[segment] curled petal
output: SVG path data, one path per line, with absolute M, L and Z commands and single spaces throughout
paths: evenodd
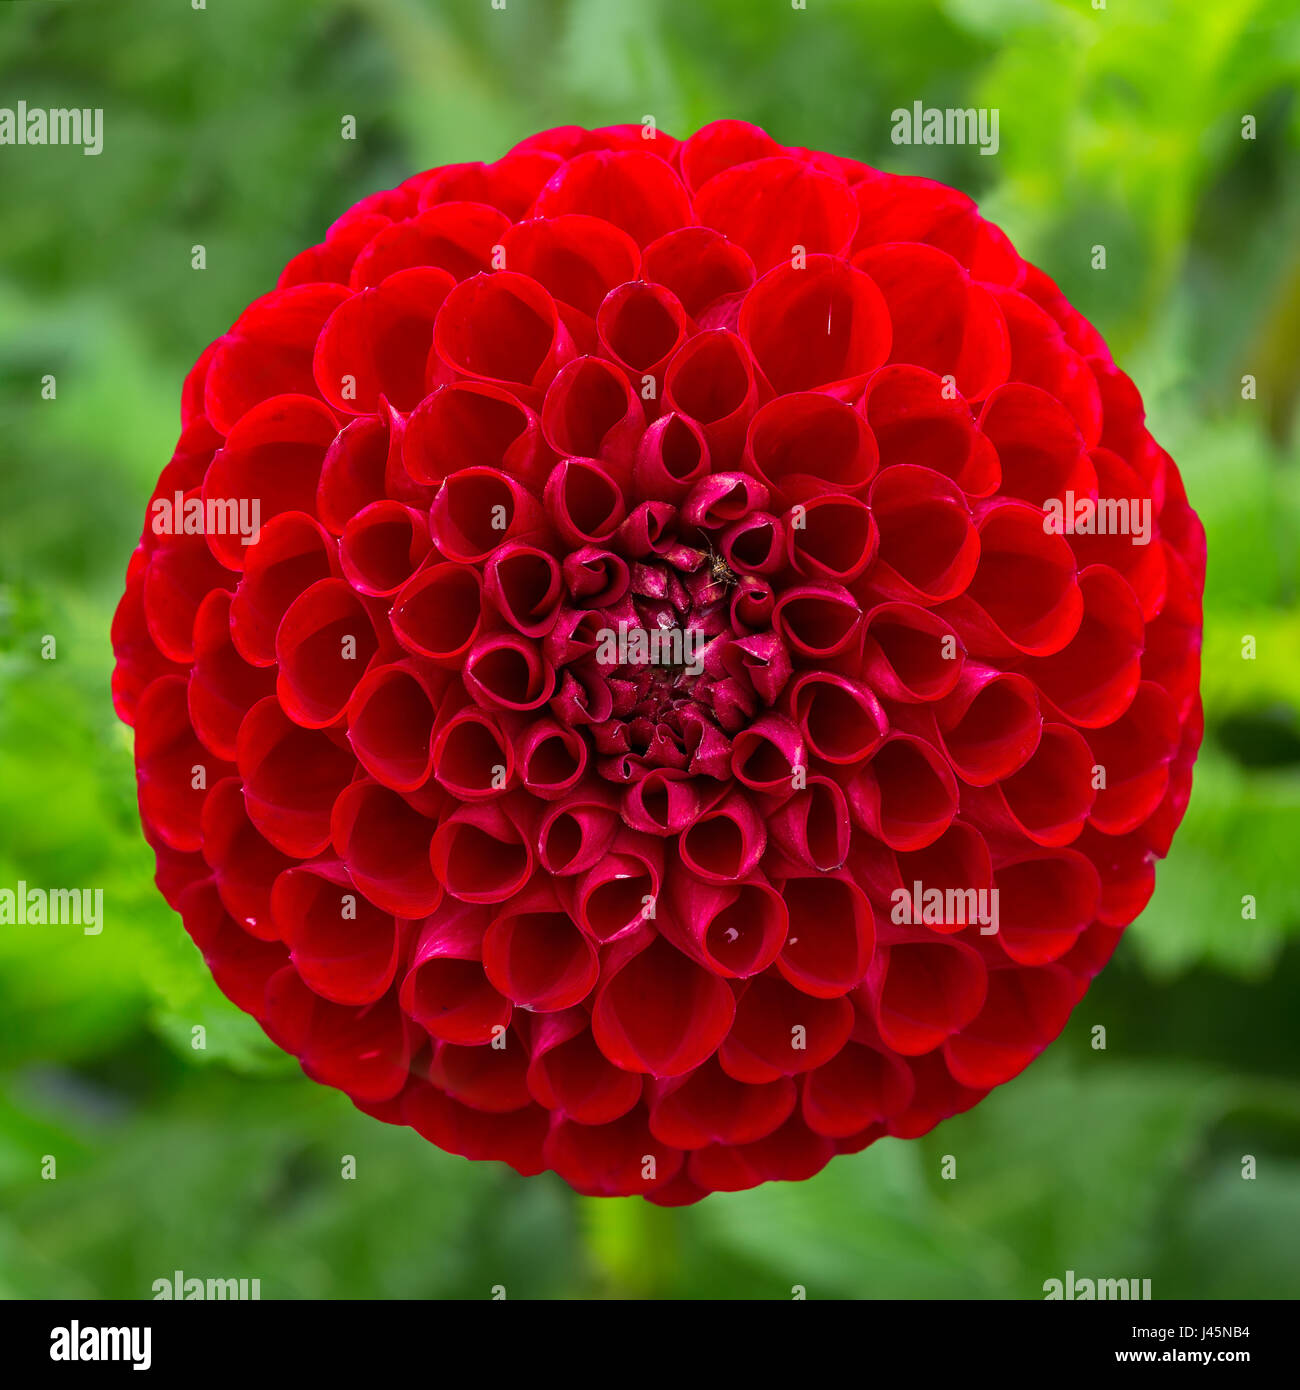
M 665 287 L 640 281 L 622 285 L 612 290 L 602 303 L 596 317 L 596 328 L 602 350 L 644 394 L 648 382 L 654 380 L 656 396 L 662 387 L 663 375 L 668 362 L 689 336 L 690 320 L 676 296 Z M 629 396 L 629 404 L 634 406 L 637 398 Z
M 671 912 L 660 927 L 670 940 L 713 973 L 730 978 L 746 978 L 759 974 L 775 961 L 787 939 L 790 910 L 781 895 L 762 875 L 751 874 L 748 878 L 705 884 L 681 875 L 675 876 L 670 893 Z
M 483 966 L 489 980 L 500 993 L 520 1007 L 539 1013 L 554 1013 L 579 1004 L 593 990 L 599 975 L 598 951 L 563 909 L 549 885 L 536 882 L 502 908 L 489 925 L 482 944 Z
M 1097 792 L 1095 807 L 1091 807 L 1091 823 L 1105 834 L 1124 834 L 1136 828 L 1157 808 L 1169 785 L 1171 764 L 1178 749 L 1178 722 L 1170 697 L 1159 684 L 1143 680 L 1125 712 L 1111 724 L 1089 731 L 1090 759 L 1106 770 L 1105 787 Z M 1083 759 L 1077 759 L 1078 768 L 1083 767 Z
M 645 279 L 666 286 L 673 293 L 689 315 L 696 318 L 718 300 L 746 291 L 756 278 L 755 266 L 744 248 L 710 227 L 692 226 L 667 233 L 646 247 L 642 261 L 642 273 Z
M 891 360 L 919 366 L 941 376 L 950 376 L 965 399 L 979 401 L 1008 379 L 1011 366 L 1010 335 L 995 297 L 971 280 L 964 268 L 945 251 L 916 242 L 877 244 L 858 253 L 852 263 L 869 274 L 886 299 L 893 328 Z
M 793 650 L 805 658 L 826 659 L 846 650 L 858 636 L 863 612 L 854 596 L 843 586 L 828 584 L 788 587 L 776 601 L 772 619 L 774 628 Z
M 991 793 L 993 808 L 988 814 L 992 824 L 1008 827 L 1016 835 L 1041 846 L 1066 845 L 1075 839 L 1093 811 L 1098 794 L 1094 787 L 1094 755 L 1079 732 L 1063 724 L 1045 723 L 1039 744 L 1024 766 L 999 782 Z
M 617 604 L 627 591 L 630 583 L 630 572 L 628 564 L 623 558 L 612 551 L 593 546 L 584 546 L 566 556 L 563 567 L 564 586 L 574 598 L 585 600 L 594 608 L 607 608 Z
M 213 881 L 228 912 L 243 929 L 263 940 L 279 939 L 279 931 L 271 907 L 271 887 L 277 875 L 293 863 L 259 833 L 248 815 L 236 778 L 230 777 L 217 782 L 204 802 L 200 822 L 203 856 L 213 872 Z
M 731 769 L 738 781 L 758 791 L 783 792 L 792 790 L 799 769 L 806 769 L 806 750 L 798 726 L 782 716 L 769 714 L 763 716 L 737 735 L 733 742 Z
M 1063 1029 L 1073 1003 L 1073 992 L 1065 972 L 1051 966 L 1039 969 L 1013 968 L 990 972 L 987 1001 L 977 1017 L 944 1045 L 944 1056 L 951 1074 L 961 1085 L 987 1087 L 1003 1083 L 1021 1071 Z
M 683 865 L 695 876 L 711 883 L 732 883 L 751 874 L 761 860 L 768 839 L 762 820 L 747 796 L 732 794 L 695 818 L 681 834 L 678 847 Z
M 717 1057 L 724 1071 L 735 1080 L 751 1084 L 763 1084 L 814 1069 L 838 1053 L 854 1027 L 854 1008 L 848 997 L 819 998 L 798 990 L 779 974 L 768 971 L 751 979 L 737 1001 L 735 1021 Z
M 315 394 L 312 354 L 323 326 L 340 305 L 348 300 L 348 292 L 340 285 L 310 284 L 276 290 L 253 303 L 214 348 L 203 375 L 203 412 L 221 434 L 227 435 L 242 417 L 262 401 L 281 395 Z
M 489 919 L 485 908 L 457 903 L 427 919 L 419 935 L 398 995 L 402 1011 L 414 1022 L 440 1041 L 474 1047 L 487 1043 L 509 1024 L 514 1006 L 490 984 L 482 966 L 482 947 Z
M 660 498 L 676 502 L 683 499 L 692 486 L 709 473 L 709 449 L 702 427 L 690 418 L 675 411 L 669 411 L 651 424 L 639 441 L 634 468 L 634 487 L 637 496 Z
M 1015 673 L 1004 673 L 985 666 L 967 663 L 954 690 L 935 707 L 939 736 L 947 758 L 962 780 L 979 787 L 1009 777 L 1023 767 L 1039 745 L 1043 723 L 1034 686 L 1024 677 Z
M 551 296 L 534 279 L 511 271 L 498 271 L 488 275 L 477 275 L 450 290 L 438 314 L 432 344 L 441 361 L 465 377 L 513 386 L 522 401 L 532 404 L 576 350 Z
M 429 1079 L 454 1101 L 480 1114 L 498 1116 L 534 1110 L 526 1084 L 527 1055 L 517 1035 L 503 1034 L 506 1044 L 502 1047 L 467 1046 L 439 1041 L 435 1043 L 429 1069 Z
M 742 465 L 765 483 L 784 504 L 805 501 L 828 492 L 858 493 L 866 488 L 877 471 L 878 457 L 876 440 L 863 415 L 835 397 L 820 392 L 802 391 L 779 396 L 762 407 L 751 421 Z M 798 515 L 799 530 L 806 524 L 802 514 Z
M 999 452 L 986 433 L 977 428 L 966 399 L 949 388 L 938 374 L 917 366 L 899 363 L 887 365 L 870 378 L 861 405 L 875 440 L 882 468 L 905 464 L 930 468 L 951 479 L 970 498 L 984 498 L 998 490 L 1003 476 Z M 998 388 L 985 406 L 983 420 L 1003 390 L 1020 390 L 1029 388 Z
M 822 999 L 845 995 L 863 979 L 872 959 L 875 940 L 873 913 L 866 895 L 844 869 L 814 876 L 787 879 L 783 885 L 790 914 L 789 931 L 776 965 L 786 980 L 802 992 Z
M 232 640 L 230 615 L 231 594 L 222 588 L 211 591 L 200 606 L 195 618 L 194 637 L 195 657 L 188 684 L 188 710 L 195 733 L 212 752 L 230 762 L 235 756 L 235 743 L 242 719 L 251 707 L 274 690 L 274 676 L 270 671 L 250 664 L 241 655 Z
M 481 564 L 506 542 L 533 540 L 544 534 L 545 526 L 538 500 L 517 480 L 490 467 L 475 466 L 448 476 L 441 484 L 429 512 L 429 528 L 435 544 L 445 558 L 465 564 Z
M 869 170 L 853 187 L 861 215 L 852 250 L 879 243 L 914 241 L 940 247 L 969 271 L 974 279 L 1002 285 L 1020 284 L 1027 270 L 1002 232 L 977 214 L 975 203 L 968 195 L 931 179 Z
M 368 505 L 385 498 L 392 441 L 388 422 L 382 417 L 364 417 L 353 420 L 336 434 L 326 450 L 320 469 L 315 498 L 315 518 L 321 527 L 333 537 L 341 536 L 349 520 Z M 250 555 L 244 569 L 252 565 L 254 557 Z
M 154 681 L 143 694 L 138 704 L 135 743 L 137 786 L 142 813 L 164 843 L 180 851 L 196 851 L 203 845 L 199 819 L 210 787 L 233 770 L 230 764 L 209 754 L 196 736 L 188 716 L 186 682 L 180 676 L 164 676 Z
M 846 182 L 798 160 L 779 156 L 733 165 L 710 177 L 696 192 L 695 209 L 700 222 L 717 229 L 750 254 L 760 274 L 800 253 L 842 254 L 851 241 L 858 222 L 857 204 Z
M 873 562 L 879 548 L 879 530 L 872 511 L 861 498 L 831 495 L 808 499 L 807 504 L 796 504 L 786 519 L 787 556 L 794 569 L 808 580 L 845 585 L 859 578 Z
M 533 215 L 552 218 L 565 214 L 583 214 L 600 218 L 624 231 L 641 247 L 674 229 L 692 223 L 690 200 L 682 184 L 668 164 L 650 152 L 632 151 L 592 151 L 577 155 L 558 171 L 541 191 L 533 207 Z
M 786 150 L 773 137 L 756 125 L 738 120 L 718 120 L 703 126 L 683 143 L 680 160 L 683 175 L 688 187 L 694 192 L 719 173 L 737 165 L 786 154 Z
M 503 729 L 496 713 L 473 705 L 465 705 L 453 711 L 441 712 L 434 726 L 432 749 L 433 776 L 457 800 L 472 801 L 491 799 L 501 794 L 514 781 L 516 766 L 514 745 Z
M 403 411 L 410 411 L 425 395 L 432 382 L 427 366 L 437 317 L 455 283 L 445 270 L 422 267 L 397 271 L 379 285 L 349 297 L 334 310 L 316 342 L 312 368 L 317 388 L 328 403 L 346 414 L 367 415 L 377 412 L 381 396 Z
M 650 1134 L 642 1106 L 604 1126 L 581 1125 L 562 1119 L 549 1131 L 544 1150 L 549 1164 L 579 1193 L 590 1196 L 648 1195 L 670 1183 L 682 1166 L 683 1153 L 663 1145 Z
M 565 365 L 549 387 L 542 412 L 542 425 L 547 441 L 557 454 L 600 457 L 626 475 L 645 428 L 645 411 L 623 372 L 600 357 L 583 356 Z
M 547 551 L 515 540 L 499 546 L 487 559 L 483 572 L 484 594 L 507 622 L 527 638 L 544 637 L 554 623 L 565 587 L 559 564 Z
M 588 745 L 575 730 L 568 728 L 550 717 L 529 725 L 519 742 L 518 756 L 521 780 L 525 788 L 534 796 L 547 801 L 557 800 L 572 793 L 581 782 L 588 760 Z
M 751 685 L 766 704 L 774 704 L 786 687 L 793 669 L 789 653 L 785 644 L 772 632 L 743 636 L 727 644 L 722 653 L 724 668 L 737 680 L 743 680 Z
M 264 1025 L 273 1041 L 298 1057 L 305 1073 L 362 1101 L 371 1103 L 391 1099 L 402 1090 L 409 1072 L 412 1044 L 407 1024 L 391 997 L 361 1008 L 328 1002 L 309 990 L 292 967 L 285 967 L 268 981 Z
M 356 773 L 356 760 L 337 730 L 305 729 L 290 719 L 274 697 L 266 697 L 252 707 L 239 726 L 236 755 L 248 816 L 263 836 L 284 853 L 303 859 L 320 853 L 331 841 L 330 819 L 333 802 Z
M 546 485 L 544 497 L 546 511 L 558 533 L 570 546 L 599 545 L 611 538 L 626 514 L 624 498 L 617 482 L 598 460 L 585 458 L 570 458 L 562 461 L 552 472 Z
M 735 1003 L 728 983 L 700 967 L 662 938 L 654 938 L 639 949 L 629 946 L 628 958 L 610 970 L 599 989 L 592 1013 L 592 1034 L 603 1055 L 623 1070 L 667 1077 L 688 1073 L 712 1055 L 727 1035 L 735 1015 Z
M 376 597 L 388 597 L 396 594 L 420 566 L 431 545 L 426 519 L 421 512 L 393 500 L 382 500 L 369 505 L 348 522 L 341 539 L 339 557 L 343 575 L 358 593 Z
M 464 671 L 465 688 L 477 702 L 487 707 L 515 711 L 529 711 L 545 705 L 554 694 L 556 682 L 555 672 L 534 643 L 518 634 L 501 633 L 482 636 L 474 642 L 466 656 Z
M 435 825 L 393 791 L 367 779 L 349 783 L 334 803 L 331 818 L 331 839 L 336 854 L 344 861 L 357 885 L 380 908 L 402 918 L 420 918 L 435 911 L 444 894 L 429 865 L 429 846 Z
M 410 791 L 425 784 L 433 769 L 434 757 L 431 745 L 438 695 L 428 678 L 412 660 L 373 666 L 354 690 L 348 709 L 348 738 L 360 762 L 377 781 L 398 791 Z
M 463 806 L 441 821 L 429 844 L 428 856 L 437 880 L 459 901 L 471 903 L 501 903 L 516 895 L 531 878 L 535 862 L 530 840 L 515 820 L 493 801 Z
M 939 614 L 911 603 L 895 601 L 878 604 L 863 617 L 863 673 L 869 684 L 886 698 L 911 704 L 931 703 L 949 693 L 961 677 L 966 652 L 954 630 Z
M 650 1107 L 650 1129 L 661 1141 L 681 1149 L 699 1149 L 711 1144 L 745 1144 L 767 1136 L 782 1124 L 794 1110 L 798 1095 L 794 1081 L 787 1076 L 761 1085 L 746 1085 L 728 1076 L 713 1058 L 686 1076 L 660 1084 Z
M 994 391 L 985 402 L 978 419 L 979 434 L 996 449 L 1001 495 L 1020 498 L 1040 508 L 1050 499 L 1065 499 L 1068 493 L 1086 497 L 1095 491 L 1097 477 L 1075 422 L 1061 403 L 1040 388 L 1013 382 Z
M 1078 576 L 1078 590 L 1082 599 L 1082 618 L 1072 639 L 1055 654 L 1025 667 L 1043 695 L 1072 723 L 1084 728 L 1098 728 L 1114 722 L 1132 702 L 1141 679 L 1144 630 L 1136 597 L 1118 574 L 1104 566 L 1091 566 Z
M 744 518 L 765 506 L 768 499 L 767 489 L 750 477 L 742 473 L 723 473 L 715 472 L 697 483 L 683 504 L 681 514 L 688 524 L 705 529 L 713 529 Z
M 854 822 L 895 849 L 917 849 L 931 843 L 950 825 L 958 806 L 958 786 L 947 761 L 926 741 L 897 732 L 888 736 L 865 766 L 855 774 L 845 789 Z
M 832 387 L 848 390 L 860 384 L 889 358 L 891 330 L 887 303 L 870 277 L 829 255 L 808 255 L 805 265 L 780 264 L 762 277 L 747 294 L 739 312 L 738 331 L 770 385 L 781 393 Z
M 213 588 L 234 588 L 234 576 L 214 558 L 202 534 L 190 535 L 169 535 L 150 552 L 144 567 L 141 588 L 142 614 L 148 637 L 159 655 L 170 663 L 187 664 L 193 661 L 195 625 L 200 604 Z M 201 501 L 196 494 L 188 494 L 185 503 Z
M 992 858 L 986 838 L 972 825 L 957 820 L 937 839 L 924 848 L 896 852 L 893 856 L 893 877 L 887 885 L 891 902 L 890 923 L 896 923 L 900 919 L 910 926 L 900 929 L 891 926 L 890 931 L 901 930 L 902 939 L 914 939 L 913 926 L 921 925 L 944 936 L 960 932 L 977 920 L 980 892 L 986 893 L 994 887 Z M 922 893 L 937 891 L 944 895 L 944 907 L 939 920 L 933 920 L 923 904 L 919 919 L 911 907 L 915 899 L 918 884 Z M 980 923 L 981 933 L 987 928 L 997 932 L 998 922 Z M 908 900 L 901 902 L 895 895 L 897 888 L 903 888 Z M 959 910 L 948 914 L 948 904 L 951 900 Z M 961 893 L 961 900 L 949 899 L 949 893 Z M 977 895 L 973 902 L 969 896 L 972 892 Z M 896 911 L 900 906 L 909 910 L 901 912 Z
M 832 672 L 807 672 L 798 676 L 790 687 L 790 711 L 801 731 L 809 751 L 815 756 L 833 764 L 848 765 L 863 761 L 880 745 L 889 729 L 888 717 L 869 687 Z
M 508 267 L 535 279 L 557 300 L 593 318 L 606 295 L 616 286 L 635 279 L 642 259 L 636 243 L 622 230 L 601 218 L 579 214 L 563 215 L 525 220 L 508 229 L 501 240 Z
M 279 667 L 276 695 L 289 717 L 306 728 L 321 728 L 340 720 L 359 680 L 379 650 L 379 641 L 370 613 L 352 589 L 341 579 L 328 578 L 317 582 L 296 598 L 286 612 L 276 633 L 276 654 Z
M 478 466 L 531 482 L 537 481 L 549 459 L 538 416 L 505 387 L 482 381 L 457 380 L 443 385 L 420 402 L 408 418 L 402 444 L 402 459 L 408 475 L 419 484 L 441 484 L 448 476 Z
M 245 569 L 230 605 L 231 640 L 246 660 L 257 667 L 274 665 L 276 633 L 284 616 L 295 599 L 313 585 L 337 573 L 337 549 L 334 541 L 313 518 L 301 512 L 282 513 L 268 524 L 255 547 L 251 548 Z
M 801 1181 L 813 1176 L 823 1168 L 835 1152 L 831 1141 L 810 1131 L 799 1115 L 793 1115 L 785 1124 L 764 1139 L 741 1146 L 713 1145 L 690 1154 L 686 1171 L 692 1181 L 708 1190 L 727 1191 L 745 1190 L 770 1180 Z
M 761 511 L 754 511 L 734 522 L 719 537 L 719 548 L 723 557 L 734 571 L 746 573 L 773 573 L 785 564 L 784 529 L 781 520 Z
M 625 1115 L 642 1099 L 643 1077 L 621 1069 L 609 1062 L 595 1045 L 586 1012 L 576 1009 L 547 1015 L 536 1020 L 528 1080 L 529 1091 L 539 1104 L 562 1114 L 579 1125 L 605 1125 Z
M 646 924 L 654 920 L 663 878 L 663 849 L 655 838 L 623 832 L 599 861 L 576 877 L 569 892 L 571 898 L 570 909 L 579 925 L 594 941 L 604 944 L 643 934 Z
M 548 873 L 554 875 L 573 875 L 586 872 L 603 860 L 619 829 L 619 818 L 610 802 L 592 798 L 592 792 L 584 792 L 549 809 L 542 817 L 537 832 L 537 849 L 539 865 Z
M 287 868 L 274 882 L 271 897 L 272 914 L 300 979 L 312 992 L 333 1003 L 359 1006 L 376 1002 L 389 990 L 398 969 L 401 940 L 398 922 L 359 895 L 345 867 L 335 860 Z
M 662 398 L 664 411 L 677 411 L 700 426 L 715 469 L 730 467 L 739 456 L 750 421 L 761 402 L 762 392 L 748 348 L 740 337 L 726 329 L 713 329 L 696 334 L 675 354 L 665 373 Z
M 490 269 L 493 249 L 511 222 L 499 209 L 477 202 L 447 202 L 427 208 L 411 219 L 393 223 L 374 236 L 354 262 L 350 280 L 353 290 L 377 286 L 393 273 L 418 266 L 442 268 L 457 280 Z
M 968 1025 L 977 1016 L 984 1005 L 988 989 L 988 975 L 978 953 L 971 946 L 950 938 L 935 938 L 881 947 L 868 980 L 862 987 L 863 1003 L 869 1006 L 883 1042 L 901 1056 L 914 1056 L 929 1052 Z
M 981 537 L 974 524 L 964 498 L 954 484 L 929 469 L 900 464 L 881 472 L 872 486 L 869 499 L 880 533 L 879 558 L 869 578 L 873 588 L 886 598 L 930 606 L 962 595 L 974 579 L 980 559 Z
M 442 563 L 420 570 L 395 596 L 391 611 L 393 635 L 407 651 L 441 666 L 459 668 L 480 630 L 482 581 L 477 571 L 469 565 Z
M 798 864 L 823 872 L 839 868 L 847 859 L 852 829 L 847 802 L 840 785 L 829 777 L 808 776 L 806 787 L 780 804 L 769 814 L 767 824 L 773 843 Z
M 914 1093 L 914 1082 L 910 1069 L 894 1054 L 850 1041 L 836 1056 L 808 1074 L 802 1092 L 802 1114 L 807 1124 L 815 1133 L 834 1138 L 846 1138 L 872 1125 L 886 1120 L 905 1109 Z
M 681 770 L 655 768 L 628 786 L 623 796 L 622 815 L 627 824 L 637 831 L 660 836 L 676 836 L 695 824 L 704 801 L 704 794 L 696 781 Z
M 1049 851 L 1045 850 L 999 867 L 995 873 L 999 912 L 1000 942 L 1008 958 L 1022 965 L 1045 965 L 1064 955 L 1095 916 L 1100 901 L 1100 879 L 1093 864 L 1083 855 L 1069 850 Z
M 242 569 L 251 548 L 257 543 L 262 525 L 281 513 L 311 511 L 327 447 L 338 429 L 333 414 L 318 401 L 306 396 L 280 396 L 264 401 L 245 415 L 231 431 L 206 474 L 201 489 L 207 544 L 219 561 L 230 569 Z

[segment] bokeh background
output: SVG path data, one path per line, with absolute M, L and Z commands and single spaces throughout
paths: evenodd
M 103 107 L 105 152 L 0 147 L 0 884 L 102 886 L 108 925 L 98 938 L 60 927 L 0 927 L 0 1297 L 141 1297 L 170 1274 L 261 1278 L 263 1297 L 490 1297 L 706 1297 L 885 1297 L 1038 1298 L 1051 1276 L 1150 1277 L 1156 1297 L 1293 1297 L 1300 1293 L 1300 685 L 1298 408 L 1300 356 L 1300 17 L 1293 0 L 1114 0 L 1100 11 L 1088 0 L 808 0 L 518 0 L 213 0 L 196 12 L 188 0 L 13 0 L 0 5 L 0 105 Z M 200 350 L 353 200 L 435 163 L 494 158 L 537 127 L 639 121 L 646 113 L 679 136 L 718 116 L 753 119 L 779 138 L 946 180 L 970 192 L 1094 322 L 1145 395 L 1153 432 L 1177 459 L 1210 538 L 1204 676 L 1208 731 L 1190 807 L 1151 904 L 1054 1047 L 1020 1078 L 920 1142 L 885 1141 L 799 1185 L 770 1185 L 680 1211 L 577 1198 L 551 1175 L 525 1181 L 499 1165 L 472 1165 L 358 1114 L 342 1096 L 309 1083 L 216 990 L 179 923 L 157 894 L 135 812 L 129 734 L 112 717 L 108 627 L 151 486 L 176 441 L 181 377 Z M 891 145 L 890 111 L 914 103 L 999 108 L 1001 150 Z M 207 247 L 207 270 L 190 269 L 193 244 Z M 340 1178 L 341 1155 L 356 1156 L 357 1179 Z M 957 1179 L 940 1178 L 942 1155 L 957 1157 Z

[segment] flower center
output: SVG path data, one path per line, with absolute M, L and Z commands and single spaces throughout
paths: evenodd
M 745 583 L 711 547 L 673 546 L 667 555 L 650 554 L 629 564 L 627 586 L 615 601 L 583 615 L 573 634 L 576 652 L 567 669 L 585 690 L 591 733 L 601 774 L 615 782 L 633 782 L 656 767 L 728 779 L 731 737 L 749 723 L 760 706 L 738 641 L 753 632 L 737 615 L 737 601 L 745 596 Z

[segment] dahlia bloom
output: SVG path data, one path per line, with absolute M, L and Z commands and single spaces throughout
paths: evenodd
M 316 1080 L 453 1153 L 557 1173 L 579 1191 L 677 1204 L 775 1179 L 802 1179 L 882 1136 L 917 1137 L 1019 1073 L 1055 1036 L 1146 900 L 1186 804 L 1202 727 L 1198 686 L 1205 542 L 1173 461 L 1146 430 L 1141 400 L 1096 331 L 960 192 L 717 122 L 682 142 L 634 128 L 548 130 L 493 163 L 438 167 L 356 204 L 202 355 L 184 383 L 180 442 L 158 482 L 113 627 L 116 708 L 134 727 L 140 810 L 160 884 L 224 991 Z M 1145 516 L 1146 537 L 1095 522 Z

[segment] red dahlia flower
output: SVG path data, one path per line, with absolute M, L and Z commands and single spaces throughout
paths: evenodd
M 559 1174 L 579 1191 L 681 1203 L 774 1179 L 801 1179 L 883 1135 L 916 1137 L 1020 1072 L 1055 1036 L 1144 903 L 1186 804 L 1202 726 L 1198 689 L 1205 542 L 1174 463 L 1146 431 L 1141 400 L 1096 331 L 961 193 L 717 122 L 683 142 L 631 128 L 543 132 L 495 162 L 432 169 L 354 206 L 203 354 L 184 385 L 181 439 L 158 484 L 114 626 L 116 707 L 135 726 L 140 808 L 164 896 L 179 912 L 222 989 L 314 1078 L 451 1152 Z

